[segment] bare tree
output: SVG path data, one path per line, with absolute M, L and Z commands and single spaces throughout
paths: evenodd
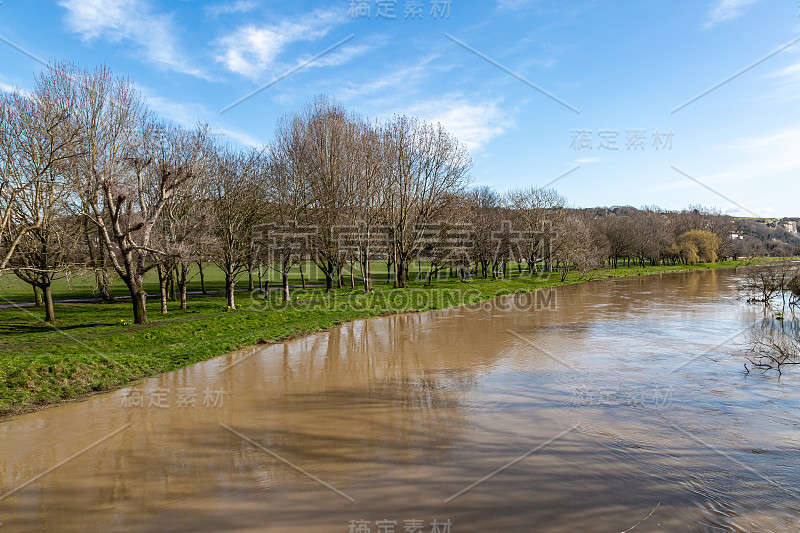
M 668 226 L 668 221 L 664 213 L 654 208 L 649 208 L 638 212 L 632 218 L 634 230 L 631 246 L 631 254 L 638 262 L 641 267 L 645 267 L 648 260 L 653 265 L 658 264 L 661 259 L 674 239 Z
M 311 196 L 309 223 L 315 226 L 316 230 L 312 244 L 313 250 L 312 258 L 326 278 L 326 290 L 331 291 L 334 281 L 341 285 L 340 275 L 345 260 L 339 228 L 346 225 L 347 213 L 350 209 L 358 172 L 358 159 L 352 150 L 354 135 L 354 119 L 339 103 L 320 97 L 299 114 L 305 129 L 305 184 Z
M 387 163 L 389 179 L 386 207 L 386 220 L 392 235 L 392 252 L 396 287 L 407 287 L 407 266 L 419 251 L 422 244 L 425 227 L 442 220 L 455 199 L 465 191 L 469 181 L 468 173 L 472 166 L 472 162 L 464 145 L 444 130 L 441 124 L 431 125 L 403 115 L 389 121 L 384 127 L 384 157 Z
M 565 281 L 570 270 L 575 269 L 579 271 L 584 275 L 590 270 L 597 265 L 600 255 L 594 241 L 588 224 L 577 215 L 573 214 L 566 216 L 557 226 L 553 255 L 561 270 L 561 282 Z
M 608 255 L 611 268 L 617 268 L 619 259 L 631 256 L 635 234 L 634 224 L 629 216 L 610 213 L 599 220 L 599 229 L 606 237 L 608 244 Z
M 63 200 L 62 180 L 64 163 L 74 152 L 76 133 L 69 120 L 70 101 L 61 100 L 49 89 L 46 76 L 37 77 L 36 86 L 28 96 L 16 91 L 0 93 L 0 276 L 4 272 L 17 247 L 28 232 L 41 228 L 46 223 L 52 223 L 55 217 L 52 208 Z M 56 188 L 62 197 L 55 197 L 52 193 Z M 40 236 L 50 231 L 44 229 Z M 50 204 L 43 206 L 50 199 Z
M 745 268 L 743 277 L 740 283 L 740 290 L 748 296 L 748 301 L 769 304 L 775 297 L 780 295 L 784 304 L 795 287 L 799 266 L 791 261 L 780 261 L 776 263 Z
M 13 205 L 14 219 L 18 224 L 31 229 L 23 233 L 15 254 L 9 263 L 18 277 L 42 292 L 45 309 L 45 320 L 49 322 L 56 320 L 51 289 L 53 280 L 75 266 L 79 219 L 70 216 L 67 206 L 70 190 L 67 160 L 73 155 L 77 132 L 70 124 L 68 107 L 48 90 L 45 77 L 42 84 L 37 84 L 29 96 L 14 98 L 17 129 L 11 130 L 16 141 L 13 147 L 17 154 L 15 158 L 19 171 L 31 177 L 29 184 Z
M 531 237 L 528 262 L 532 273 L 536 273 L 536 265 L 541 260 L 545 261 L 548 268 L 552 271 L 552 243 L 554 219 L 558 213 L 566 205 L 566 199 L 553 189 L 537 187 L 511 189 L 506 196 L 506 203 L 513 211 L 522 230 L 526 231 Z
M 779 377 L 782 373 L 781 366 L 800 364 L 800 323 L 795 320 L 788 323 L 768 321 L 754 325 L 748 334 L 749 354 L 747 358 L 752 367 L 765 370 L 777 370 Z M 744 368 L 749 372 L 746 363 Z
M 211 260 L 224 272 L 227 306 L 236 309 L 234 295 L 236 283 L 251 266 L 253 236 L 252 231 L 256 225 L 263 222 L 263 203 L 257 178 L 261 168 L 264 152 L 256 149 L 251 149 L 245 152 L 238 152 L 228 147 L 219 147 L 213 156 L 204 193 L 211 218 L 211 234 L 215 240 L 210 250 Z
M 205 210 L 201 187 L 180 187 L 165 203 L 163 213 L 156 226 L 156 238 L 162 259 L 157 266 L 159 275 L 161 304 L 161 313 L 167 313 L 167 281 L 176 280 L 181 309 L 187 309 L 187 287 L 193 264 L 201 258 L 203 249 L 209 245 L 209 217 Z M 208 162 L 212 149 L 208 126 L 200 125 L 193 131 L 168 123 L 160 123 L 155 129 L 150 150 L 154 161 L 150 168 L 150 172 L 162 172 L 166 169 L 189 169 L 198 184 L 206 178 Z
M 307 186 L 308 164 L 306 157 L 306 145 L 307 139 L 305 125 L 296 114 L 283 116 L 276 127 L 274 143 L 263 161 L 262 193 L 269 205 L 268 222 L 260 225 L 258 231 L 254 236 L 260 260 L 266 260 L 267 266 L 281 275 L 284 301 L 290 301 L 289 272 L 293 264 L 299 261 L 309 253 L 315 228 L 306 225 L 311 217 L 310 209 L 314 197 Z
M 147 110 L 141 96 L 129 80 L 115 76 L 103 66 L 90 74 L 72 65 L 62 64 L 49 69 L 48 78 L 66 100 L 75 102 L 72 115 L 80 134 L 79 157 L 75 158 L 74 169 L 75 187 L 84 201 L 75 207 L 97 227 L 109 261 L 128 288 L 132 299 L 134 323 L 147 323 L 146 296 L 143 284 L 145 274 L 163 259 L 163 251 L 153 248 L 155 227 L 168 200 L 195 178 L 196 170 L 193 165 L 175 166 L 157 162 L 150 151 L 153 136 L 157 134 L 156 122 Z
M 368 293 L 372 291 L 370 264 L 388 244 L 388 235 L 384 221 L 389 177 L 383 154 L 382 139 L 378 128 L 359 119 L 355 124 L 353 144 L 355 171 L 354 176 L 356 180 L 352 188 L 353 192 L 349 214 L 349 223 L 354 229 L 351 239 L 351 243 L 360 266 L 363 280 L 364 290 Z
M 470 206 L 470 219 L 473 229 L 473 244 L 471 252 L 472 259 L 476 264 L 476 275 L 478 266 L 480 265 L 482 277 L 486 278 L 491 267 L 494 277 L 493 258 L 498 255 L 500 244 L 497 240 L 496 233 L 503 225 L 503 214 L 501 208 L 501 199 L 498 193 L 490 187 L 483 186 L 472 189 L 467 196 L 467 200 Z

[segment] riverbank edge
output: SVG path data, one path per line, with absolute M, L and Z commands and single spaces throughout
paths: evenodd
M 560 281 L 560 276 L 553 276 L 542 285 L 530 280 L 531 286 L 504 293 L 501 287 L 492 294 L 481 295 L 477 300 L 439 308 L 419 309 L 412 307 L 405 307 L 377 312 L 367 307 L 344 320 L 335 319 L 336 310 L 328 312 L 331 319 L 321 326 L 310 324 L 305 328 L 297 329 L 283 335 L 278 335 L 268 341 L 260 338 L 258 342 L 239 345 L 232 349 L 221 349 L 201 359 L 153 373 L 146 373 L 137 377 L 87 392 L 80 393 L 73 397 L 62 397 L 52 401 L 24 403 L 7 407 L 0 406 L 0 423 L 8 421 L 15 417 L 68 403 L 85 401 L 89 398 L 98 394 L 105 394 L 133 386 L 145 380 L 239 351 L 260 346 L 278 344 L 295 340 L 313 334 L 329 331 L 353 321 L 397 315 L 410 314 L 462 307 L 482 303 L 513 294 L 530 294 L 540 290 L 575 284 L 599 281 L 609 281 L 633 277 L 683 273 L 699 270 L 733 269 L 748 266 L 747 262 L 740 260 L 721 263 L 686 265 L 678 265 L 666 267 L 621 267 L 617 269 L 606 269 L 594 271 L 594 275 L 568 278 L 565 282 Z M 431 287 L 415 286 L 412 290 L 423 290 L 431 292 L 452 286 L 465 287 L 464 291 L 478 282 L 483 285 L 519 280 L 518 278 L 491 280 L 479 278 L 473 278 L 465 284 L 451 282 L 435 284 Z M 394 289 L 400 291 L 410 289 Z

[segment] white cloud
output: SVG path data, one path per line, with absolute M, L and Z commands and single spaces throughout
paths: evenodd
M 724 214 L 736 216 L 752 217 L 753 213 L 757 214 L 760 216 L 769 216 L 774 213 L 774 209 L 770 206 L 752 209 L 744 210 L 740 207 L 730 203 L 728 206 L 721 209 Z
M 261 148 L 266 144 L 266 140 L 259 139 L 247 133 L 235 130 L 220 128 L 218 129 L 213 129 L 214 133 L 224 138 L 229 138 L 244 146 L 256 148 Z
M 480 151 L 489 141 L 502 134 L 513 125 L 513 119 L 494 102 L 475 102 L 462 98 L 443 98 L 420 103 L 408 109 L 405 113 L 416 116 L 431 123 L 441 123 L 446 130 L 454 135 L 464 143 L 470 151 Z
M 445 72 L 452 67 L 435 64 L 439 54 L 430 54 L 415 63 L 396 68 L 365 83 L 357 84 L 352 82 L 345 88 L 338 88 L 332 93 L 335 97 L 347 103 L 357 111 L 374 116 L 379 120 L 389 119 L 395 114 L 414 116 L 431 123 L 441 123 L 446 130 L 461 140 L 473 154 L 480 151 L 493 139 L 501 135 L 514 125 L 513 117 L 501 108 L 501 101 L 479 100 L 456 92 L 442 93 L 439 87 L 431 85 L 429 78 L 433 72 Z
M 729 21 L 739 17 L 744 14 L 748 7 L 761 0 L 716 0 L 714 5 L 708 15 L 708 19 L 704 25 L 704 28 L 710 28 L 720 23 Z
M 79 34 L 84 41 L 90 41 L 101 38 L 116 43 L 130 41 L 137 44 L 147 61 L 175 71 L 203 78 L 207 78 L 200 69 L 191 65 L 181 52 L 176 38 L 177 30 L 174 26 L 171 15 L 153 12 L 147 0 L 59 0 L 59 5 L 67 9 L 66 25 L 72 31 Z
M 293 20 L 284 20 L 277 24 L 263 25 L 250 24 L 237 28 L 232 32 L 216 41 L 218 52 L 216 59 L 231 71 L 252 79 L 261 78 L 265 71 L 280 67 L 279 57 L 291 44 L 302 41 L 314 41 L 323 37 L 335 26 L 344 20 L 341 11 L 336 10 L 322 11 L 318 10 L 306 16 Z M 339 50 L 343 62 L 347 54 Z
M 0 82 L 0 93 L 16 93 L 26 98 L 30 98 L 30 93 L 28 89 L 24 89 L 18 86 L 17 86 L 2 82 Z

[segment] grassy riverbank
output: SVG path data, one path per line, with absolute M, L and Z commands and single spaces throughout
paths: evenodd
M 167 316 L 159 314 L 156 302 L 148 306 L 151 323 L 139 326 L 127 323 L 131 316 L 130 303 L 63 303 L 56 306 L 57 323 L 51 326 L 41 321 L 42 313 L 37 309 L 8 309 L 0 312 L 0 418 L 97 392 L 121 387 L 139 379 L 184 367 L 239 348 L 265 341 L 273 342 L 332 327 L 349 320 L 414 310 L 438 309 L 482 301 L 503 294 L 530 292 L 537 289 L 591 280 L 744 265 L 743 261 L 723 263 L 639 268 L 635 267 L 596 271 L 584 278 L 572 272 L 562 284 L 560 274 L 536 278 L 516 276 L 496 281 L 473 278 L 467 283 L 445 280 L 434 281 L 433 288 L 416 281 L 407 290 L 393 290 L 385 283 L 376 282 L 375 293 L 368 295 L 348 287 L 326 295 L 321 289 L 295 292 L 290 306 L 280 302 L 278 293 L 270 294 L 269 300 L 252 300 L 248 292 L 237 297 L 238 310 L 226 311 L 223 295 L 194 296 L 189 299 L 189 310 L 180 310 L 177 303 L 171 302 Z

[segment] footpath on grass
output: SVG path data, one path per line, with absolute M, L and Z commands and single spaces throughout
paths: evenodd
M 157 314 L 155 306 L 148 307 L 150 323 L 138 326 L 130 323 L 130 303 L 101 304 L 94 302 L 63 303 L 56 306 L 57 323 L 44 324 L 40 312 L 26 308 L 5 309 L 0 315 L 0 418 L 126 386 L 138 380 L 181 368 L 251 345 L 277 342 L 328 329 L 352 320 L 392 314 L 439 309 L 476 303 L 509 294 L 530 293 L 544 288 L 596 280 L 692 270 L 744 266 L 746 261 L 728 261 L 724 263 L 646 267 L 624 267 L 592 271 L 588 276 L 572 271 L 562 283 L 560 274 L 545 276 L 518 276 L 496 280 L 472 278 L 466 282 L 435 280 L 430 288 L 423 282 L 412 282 L 408 289 L 393 289 L 388 285 L 376 282 L 373 293 L 365 294 L 362 288 L 344 288 L 325 293 L 323 289 L 294 290 L 291 302 L 281 302 L 279 294 L 238 297 L 236 310 L 227 309 L 223 295 L 190 297 L 186 311 L 171 303 L 168 315 Z M 532 306 L 548 305 L 547 298 L 527 298 Z

